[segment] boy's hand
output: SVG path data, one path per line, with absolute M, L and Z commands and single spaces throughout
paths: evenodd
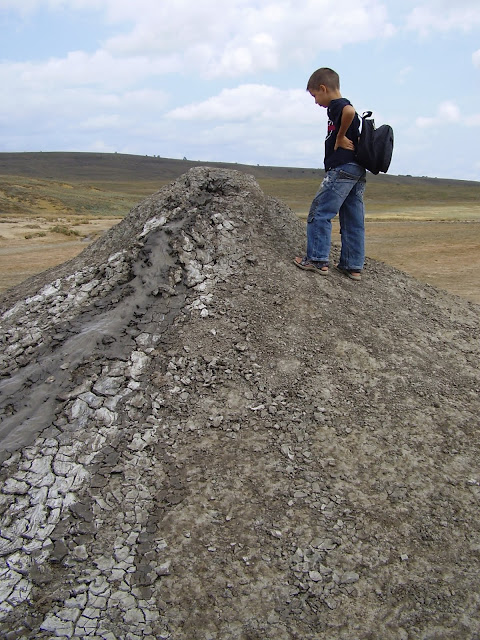
M 350 139 L 345 136 L 337 136 L 336 142 L 334 148 L 334 150 L 341 148 L 349 150 L 355 150 L 355 147 L 353 143 Z

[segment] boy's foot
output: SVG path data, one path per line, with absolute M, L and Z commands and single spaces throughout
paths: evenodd
M 353 270 L 348 269 L 340 265 L 336 265 L 336 269 L 351 279 L 355 281 L 360 281 L 362 277 L 362 276 L 361 272 Z
M 296 256 L 293 261 L 296 266 L 301 269 L 314 272 L 323 275 L 328 275 L 329 270 L 328 263 L 319 262 L 307 260 L 307 256 L 303 258 Z

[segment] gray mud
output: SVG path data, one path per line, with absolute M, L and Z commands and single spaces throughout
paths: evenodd
M 4 638 L 51 638 L 212 640 L 451 639 L 479 640 L 479 579 L 479 307 L 425 285 L 381 263 L 368 260 L 363 281 L 356 284 L 333 270 L 327 277 L 301 272 L 291 262 L 304 246 L 304 227 L 287 207 L 263 194 L 252 177 L 233 171 L 198 167 L 138 205 L 127 218 L 76 258 L 9 291 L 1 301 L 3 343 L 0 388 L 1 441 L 0 632 Z

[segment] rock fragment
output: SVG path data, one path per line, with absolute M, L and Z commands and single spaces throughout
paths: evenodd
M 129 639 L 258 638 L 382 637 L 386 640 L 445 633 L 473 638 L 479 623 L 474 597 L 478 562 L 477 536 L 478 442 L 478 310 L 370 260 L 360 287 L 332 273 L 320 282 L 292 267 L 291 259 L 304 243 L 304 227 L 284 205 L 265 196 L 251 177 L 219 169 L 196 169 L 144 201 L 123 221 L 71 263 L 58 268 L 26 296 L 9 297 L 2 316 L 1 454 L 0 499 L 0 634 L 29 640 L 38 637 Z M 395 618 L 400 600 L 406 613 Z

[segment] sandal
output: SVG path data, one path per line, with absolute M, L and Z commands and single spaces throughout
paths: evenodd
M 363 278 L 360 272 L 355 270 L 351 270 L 340 265 L 336 265 L 336 269 L 349 278 L 355 281 L 359 281 Z
M 301 269 L 309 271 L 315 272 L 321 275 L 328 275 L 329 270 L 328 263 L 312 261 L 308 260 L 306 256 L 303 258 L 296 256 L 293 261 L 296 266 Z

